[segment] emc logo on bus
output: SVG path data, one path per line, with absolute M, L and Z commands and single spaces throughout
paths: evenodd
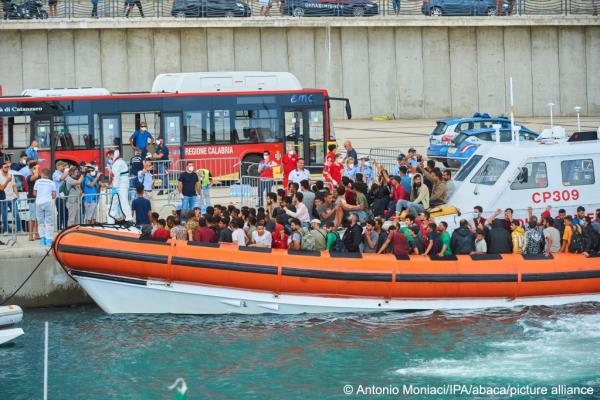
M 293 104 L 313 104 L 314 102 L 313 95 L 311 94 L 295 94 L 291 96 L 290 102 Z

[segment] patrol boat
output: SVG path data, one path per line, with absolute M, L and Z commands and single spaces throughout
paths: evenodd
M 513 218 L 527 220 L 529 207 L 533 207 L 534 214 L 538 215 L 551 206 L 553 216 L 562 208 L 569 214 L 575 214 L 577 206 L 583 206 L 591 216 L 600 205 L 600 148 L 599 132 L 594 131 L 576 132 L 568 138 L 561 127 L 555 127 L 544 131 L 538 140 L 523 142 L 489 143 L 481 146 L 454 176 L 454 191 L 448 202 L 448 212 L 434 215 L 439 216 L 451 226 L 457 226 L 460 219 L 470 217 L 461 216 L 460 212 L 471 214 L 474 206 L 482 206 L 485 216 L 492 214 L 497 209 L 513 208 Z

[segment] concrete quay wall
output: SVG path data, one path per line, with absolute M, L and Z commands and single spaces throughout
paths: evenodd
M 50 253 L 31 277 L 9 302 L 9 304 L 16 304 L 25 308 L 71 305 L 92 303 L 92 301 L 75 281 L 68 276 L 57 262 L 52 253 Z M 41 248 L 27 247 L 15 247 L 17 248 L 4 249 L 0 250 L 0 301 L 4 301 L 9 296 L 23 283 L 46 254 L 46 250 Z
M 543 116 L 549 113 L 547 102 L 555 103 L 554 115 L 570 116 L 575 114 L 574 107 L 580 105 L 582 115 L 600 115 L 600 18 L 584 17 L 456 18 L 435 19 L 414 17 L 409 19 L 351 18 L 216 20 L 181 21 L 168 19 L 31 22 L 0 24 L 0 82 L 6 95 L 18 93 L 24 88 L 98 86 L 117 91 L 148 91 L 156 74 L 168 72 L 239 70 L 291 71 L 305 87 L 327 88 L 333 96 L 350 97 L 355 118 L 377 115 L 393 115 L 399 118 L 424 118 L 466 115 L 478 110 L 496 114 L 510 112 L 508 78 L 513 77 L 516 114 L 520 116 Z M 336 108 L 334 117 L 342 117 L 341 108 Z

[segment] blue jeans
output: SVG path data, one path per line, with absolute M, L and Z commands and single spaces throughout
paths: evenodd
M 259 207 L 263 207 L 264 203 L 265 190 L 268 194 L 272 189 L 274 182 L 272 179 L 260 179 L 258 183 L 258 197 L 259 197 L 258 201 Z
M 399 212 L 404 208 L 408 209 L 411 215 L 416 216 L 421 212 L 425 211 L 425 209 L 422 204 L 413 202 L 406 200 L 399 200 L 396 205 L 396 211 Z
M 187 220 L 187 214 L 191 211 L 196 207 L 197 196 L 183 196 L 181 208 L 181 219 L 183 220 Z
M 68 211 L 66 205 L 66 199 L 63 197 L 56 197 L 57 222 L 57 226 L 58 230 L 62 230 L 67 228 L 68 220 Z
M 205 186 L 207 187 L 203 187 L 199 196 L 199 205 L 201 208 L 205 208 L 211 205 L 210 190 L 210 186 Z
M 17 199 L 13 199 L 12 201 L 8 200 L 1 201 L 2 228 L 2 232 L 7 234 L 9 229 L 8 224 L 8 212 L 10 207 L 12 215 L 12 219 L 14 227 L 14 231 L 21 231 L 21 223 L 17 203 Z
M 360 223 L 364 223 L 368 218 L 368 214 L 367 212 L 363 210 L 358 210 L 360 211 L 351 211 L 350 210 L 349 215 L 356 215 L 358 218 Z
M 167 166 L 167 162 L 165 161 L 159 161 L 157 164 L 157 171 L 161 180 L 161 185 L 159 189 L 160 190 L 168 190 L 168 181 Z

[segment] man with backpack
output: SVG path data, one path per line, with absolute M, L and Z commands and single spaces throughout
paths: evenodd
M 336 252 L 344 252 L 345 248 L 339 234 L 335 229 L 335 224 L 332 222 L 327 222 L 325 226 L 327 231 L 326 238 L 326 250 Z
M 320 227 L 320 220 L 316 219 L 310 220 L 310 231 L 309 231 L 311 235 L 314 239 L 315 245 L 315 251 L 321 251 L 326 249 L 326 240 L 327 232 Z
M 561 252 L 565 253 L 569 252 L 576 253 L 580 253 L 584 251 L 584 244 L 583 237 L 580 226 L 573 224 L 572 216 L 568 215 L 564 217 L 564 232 L 562 238 L 562 245 Z
M 544 237 L 538 228 L 536 219 L 530 219 L 528 223 L 529 229 L 525 232 L 524 241 L 522 249 L 522 254 L 540 254 L 543 252 L 545 243 Z

